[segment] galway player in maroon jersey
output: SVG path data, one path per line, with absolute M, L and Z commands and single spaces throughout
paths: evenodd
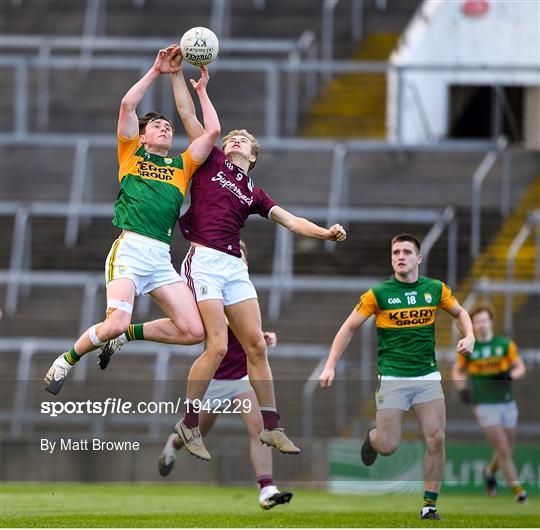
M 337 224 L 328 229 L 319 226 L 306 219 L 297 217 L 282 208 L 262 189 L 256 186 L 248 173 L 255 165 L 259 152 L 259 146 L 255 138 L 246 130 L 233 130 L 223 138 L 222 150 L 215 147 L 204 164 L 194 174 L 191 185 L 191 207 L 180 220 L 181 233 L 191 242 L 191 247 L 182 265 L 181 274 L 194 293 L 206 332 L 206 349 L 193 364 L 188 379 L 185 417 L 175 426 L 188 451 L 200 458 L 207 460 L 211 458 L 203 443 L 198 423 L 199 419 L 193 403 L 202 400 L 212 377 L 227 352 L 228 336 L 227 322 L 247 354 L 247 366 L 250 382 L 257 396 L 263 418 L 264 427 L 260 434 L 260 440 L 284 453 L 297 455 L 300 451 L 285 434 L 279 423 L 271 371 L 267 357 L 267 346 L 262 333 L 261 316 L 256 290 L 250 280 L 246 264 L 241 260 L 240 245 L 240 233 L 249 215 L 258 214 L 280 224 L 298 235 L 342 242 L 347 237 L 343 227 Z M 173 78 L 173 89 L 176 105 L 190 141 L 199 137 L 203 132 L 203 126 L 197 119 L 193 101 L 182 75 Z M 191 79 L 192 86 L 197 90 L 197 83 Z
M 279 491 L 272 478 L 272 456 L 270 448 L 261 444 L 258 438 L 264 424 L 254 391 L 249 382 L 246 353 L 229 327 L 228 334 L 228 350 L 213 377 L 202 401 L 199 415 L 201 434 L 206 436 L 221 413 L 234 412 L 240 413 L 250 436 L 250 457 L 259 487 L 259 502 L 261 507 L 267 510 L 279 504 L 287 503 L 292 499 L 293 493 Z M 182 439 L 174 431 L 168 438 L 160 456 L 158 468 L 162 476 L 169 475 L 183 446 Z M 262 332 L 268 348 L 276 345 L 276 334 L 272 332 Z M 241 243 L 242 259 L 247 263 L 247 250 L 243 241 Z

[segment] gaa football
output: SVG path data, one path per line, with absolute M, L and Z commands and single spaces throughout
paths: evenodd
M 210 63 L 217 57 L 219 49 L 219 42 L 215 33 L 206 27 L 194 27 L 185 32 L 180 41 L 180 47 L 182 55 L 186 61 L 195 66 L 205 65 Z

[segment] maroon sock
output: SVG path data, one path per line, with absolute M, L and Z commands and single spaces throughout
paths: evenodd
M 276 409 L 266 409 L 261 407 L 261 411 L 264 425 L 264 429 L 268 430 L 272 430 L 280 427 L 279 419 L 279 415 Z
M 188 428 L 193 428 L 199 426 L 199 417 L 198 412 L 194 412 L 194 407 L 189 405 L 191 405 L 190 401 L 186 400 L 186 411 L 184 417 L 182 421 L 184 425 Z
M 179 450 L 182 448 L 183 444 L 182 439 L 177 436 L 173 441 L 172 443 L 173 447 L 177 450 Z
M 271 475 L 262 475 L 257 477 L 257 481 L 261 490 L 265 487 L 269 486 L 274 484 Z

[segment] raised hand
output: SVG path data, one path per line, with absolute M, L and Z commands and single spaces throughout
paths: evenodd
M 181 62 L 182 58 L 179 45 L 172 45 L 159 51 L 155 61 L 153 67 L 162 74 L 178 72 L 181 67 Z
M 190 79 L 190 82 L 195 90 L 197 91 L 205 89 L 208 83 L 209 79 L 209 73 L 208 68 L 204 65 L 199 66 L 201 76 L 198 82 L 194 81 L 196 80 Z

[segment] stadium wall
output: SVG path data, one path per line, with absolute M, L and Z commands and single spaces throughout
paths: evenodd
M 530 113 L 540 84 L 540 49 L 538 45 L 540 37 L 540 3 L 523 1 L 507 0 L 485 2 L 489 8 L 485 14 L 473 16 L 465 13 L 464 7 L 468 2 L 442 2 L 438 0 L 426 0 L 420 7 L 401 37 L 399 45 L 390 58 L 391 64 L 402 69 L 402 77 L 395 71 L 389 74 L 387 94 L 387 127 L 389 139 L 395 140 L 400 138 L 408 143 L 421 142 L 431 139 L 442 139 L 447 135 L 449 124 L 450 85 L 529 86 L 525 93 L 525 117 L 526 144 L 533 148 L 538 147 L 538 113 Z M 425 70 L 428 65 L 436 65 L 441 70 Z M 413 67 L 424 68 L 415 71 Z

